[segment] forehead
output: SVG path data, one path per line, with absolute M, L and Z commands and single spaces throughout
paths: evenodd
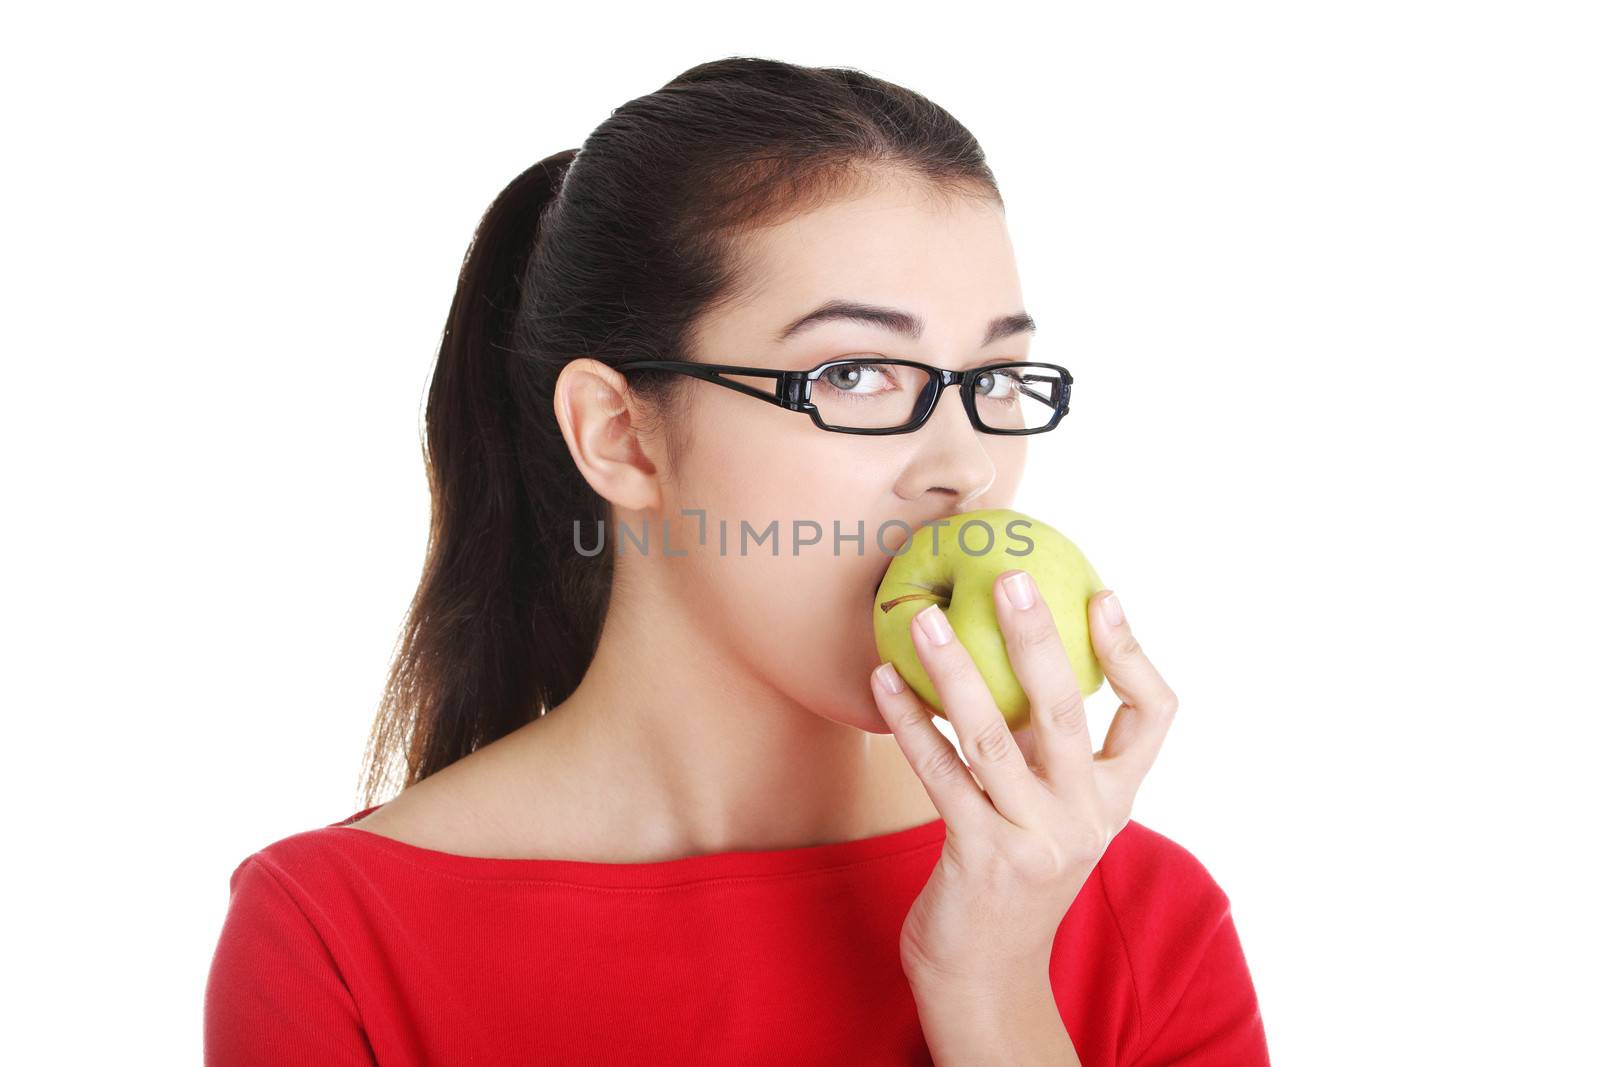
M 915 181 L 876 181 L 804 213 L 745 235 L 739 252 L 741 298 L 708 326 L 722 337 L 735 337 L 744 348 L 771 346 L 784 326 L 826 302 L 847 301 L 904 309 L 923 319 L 927 327 L 918 345 L 972 347 L 980 345 L 993 317 L 1020 309 L 1022 300 L 1014 253 L 1001 206 L 993 200 L 932 189 Z M 783 346 L 794 347 L 805 337 L 843 338 L 863 335 L 873 327 L 844 320 L 814 325 Z

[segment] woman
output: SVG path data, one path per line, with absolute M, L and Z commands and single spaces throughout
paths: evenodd
M 972 764 L 969 770 L 892 667 L 877 668 L 869 612 L 898 531 L 1011 501 L 1023 474 L 1027 434 L 992 433 L 973 403 L 1013 379 L 980 369 L 940 402 L 909 364 L 823 364 L 862 355 L 964 370 L 1032 359 L 1027 316 L 996 184 L 970 132 L 924 97 L 858 72 L 734 57 L 703 64 L 613 112 L 581 146 L 533 165 L 499 196 L 482 220 L 463 265 L 427 403 L 427 454 L 435 510 L 427 564 L 374 735 L 364 811 L 272 843 L 239 863 L 206 994 L 207 1062 L 360 1064 L 543 1063 L 1266 1063 L 1262 1023 L 1225 894 L 1190 853 L 1127 817 L 1177 705 L 1107 592 L 1090 602 L 1091 639 L 1123 706 L 1097 755 L 1054 622 L 1020 570 L 993 589 L 1013 666 L 1038 714 L 1013 736 L 935 604 L 917 616 L 913 641 Z M 738 551 L 740 533 L 810 529 L 845 535 L 802 552 L 802 539 Z M 373 805 L 397 754 L 407 767 L 399 794 Z M 707 363 L 815 375 L 709 374 Z

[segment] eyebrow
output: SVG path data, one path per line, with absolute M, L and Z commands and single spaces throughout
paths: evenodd
M 891 330 L 914 340 L 922 335 L 924 321 L 917 315 L 901 310 L 834 299 L 792 321 L 778 333 L 776 340 L 781 342 L 808 328 L 826 321 L 842 320 L 858 322 Z M 989 323 L 981 347 L 1020 333 L 1036 332 L 1036 324 L 1028 313 L 1020 311 L 997 317 Z

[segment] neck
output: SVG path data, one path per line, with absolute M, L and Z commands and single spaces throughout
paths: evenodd
M 565 798 L 594 817 L 594 835 L 623 835 L 641 854 L 662 858 L 726 851 L 798 847 L 879 835 L 930 821 L 939 815 L 892 735 L 832 721 L 776 689 L 717 636 L 689 625 L 660 625 L 655 619 L 696 619 L 693 608 L 660 587 L 618 583 L 592 665 L 571 697 L 507 739 L 545 768 L 535 786 L 547 793 L 554 775 Z

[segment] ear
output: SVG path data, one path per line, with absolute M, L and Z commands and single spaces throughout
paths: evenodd
M 579 357 L 567 363 L 559 373 L 554 392 L 554 413 L 578 470 L 596 492 L 620 510 L 658 509 L 662 503 L 657 469 L 635 424 L 637 399 L 630 391 L 625 377 L 598 360 Z

